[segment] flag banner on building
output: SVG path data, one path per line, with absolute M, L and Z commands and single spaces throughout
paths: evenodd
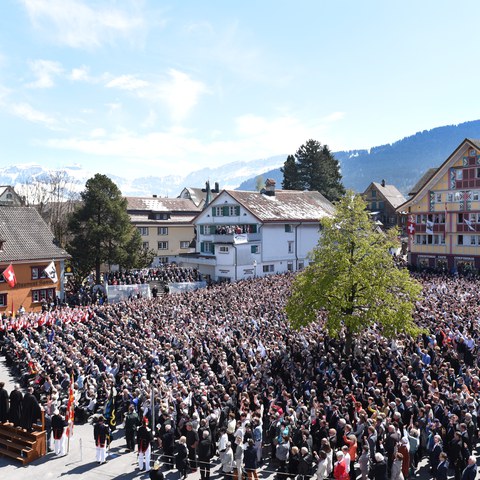
M 248 243 L 248 238 L 247 234 L 235 234 L 234 237 L 234 244 L 243 244 Z
M 17 284 L 16 276 L 14 272 L 13 266 L 11 263 L 3 272 L 2 274 L 9 286 L 12 288 Z
M 412 237 L 415 233 L 415 224 L 414 217 L 413 215 L 409 215 L 407 221 L 407 231 L 408 235 L 412 235 Z
M 434 222 L 432 221 L 427 221 L 426 224 L 426 233 L 430 235 L 433 235 L 434 231 L 433 233 Z
M 58 282 L 58 278 L 56 270 L 55 263 L 52 261 L 44 270 L 44 271 L 47 276 L 47 277 L 51 279 L 53 283 L 57 283 Z
M 65 420 L 67 424 L 66 435 L 69 439 L 69 437 L 73 436 L 74 418 L 75 407 L 74 388 L 74 378 L 72 373 L 71 375 L 69 391 L 69 396 L 67 406 L 66 416 Z
M 475 231 L 475 229 L 472 223 L 472 221 L 466 218 L 464 218 L 464 221 L 466 225 L 467 225 L 469 230 L 474 231 Z

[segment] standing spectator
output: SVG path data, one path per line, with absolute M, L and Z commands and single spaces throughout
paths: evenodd
M 472 455 L 468 458 L 468 463 L 466 468 L 463 470 L 461 480 L 475 480 L 477 477 L 477 472 L 476 457 Z
M 212 457 L 212 443 L 209 430 L 202 430 L 202 438 L 199 443 L 198 448 L 198 460 L 200 471 L 200 476 L 201 480 L 210 480 L 210 472 L 211 466 L 210 462 Z
M 174 455 L 175 438 L 173 430 L 171 425 L 167 424 L 165 427 L 165 431 L 161 438 L 161 447 L 163 450 L 164 462 L 165 470 L 172 468 Z
M 397 453 L 393 462 L 391 472 L 390 480 L 405 480 L 403 474 L 402 469 L 403 461 L 403 457 L 402 453 Z
M 232 451 L 231 443 L 227 441 L 225 449 L 221 455 L 220 459 L 221 461 L 221 471 L 224 476 L 224 480 L 232 480 L 233 476 L 234 460 L 233 449 Z
M 188 450 L 186 444 L 186 436 L 181 436 L 177 445 L 175 457 L 175 461 L 176 467 L 180 474 L 180 478 L 183 480 L 186 479 L 188 471 Z
M 4 423 L 7 422 L 9 415 L 9 397 L 8 393 L 5 388 L 4 389 L 5 384 L 4 382 L 0 382 L 0 423 Z
M 140 422 L 138 415 L 135 409 L 134 405 L 130 405 L 128 409 L 128 413 L 125 414 L 125 420 L 124 424 L 125 428 L 125 433 L 127 448 L 127 452 L 135 451 L 135 438 L 137 429 Z
M 9 418 L 12 423 L 16 426 L 21 426 L 22 420 L 22 405 L 23 395 L 20 389 L 20 384 L 15 384 L 14 389 L 10 393 L 10 398 L 9 396 L 10 401 Z
M 334 466 L 333 473 L 334 479 L 337 480 L 348 480 L 349 478 L 349 474 L 347 468 L 347 463 L 345 459 L 344 454 L 342 451 L 337 451 L 336 456 L 337 460 Z
M 299 480 L 307 480 L 311 477 L 312 473 L 313 462 L 313 458 L 309 451 L 307 447 L 302 447 L 300 451 L 301 454 L 298 468 Z
M 316 476 L 317 480 L 325 480 L 327 479 L 329 475 L 327 467 L 328 467 L 327 455 L 325 451 L 321 450 L 316 458 L 318 458 L 318 462 L 316 472 Z M 298 470 L 297 468 L 297 472 L 298 474 Z
M 257 453 L 257 449 L 254 440 L 250 437 L 247 442 L 247 447 L 244 454 L 244 464 L 247 475 L 248 480 L 258 480 L 258 475 L 257 470 L 258 466 Z
M 362 453 L 360 456 L 358 461 L 359 467 L 361 474 L 361 480 L 366 480 L 368 479 L 368 475 L 370 463 L 370 457 L 368 445 L 364 445 L 362 449 Z
M 194 430 L 191 422 L 186 422 L 186 429 L 185 434 L 188 451 L 189 466 L 192 471 L 197 471 L 197 449 L 199 441 L 198 433 Z
M 385 460 L 383 455 L 378 451 L 375 455 L 375 460 L 371 467 L 371 471 L 368 476 L 373 480 L 388 480 L 387 471 L 387 464 Z
M 438 465 L 435 480 L 447 480 L 448 476 L 448 465 L 447 454 L 443 451 L 440 455 L 440 461 Z

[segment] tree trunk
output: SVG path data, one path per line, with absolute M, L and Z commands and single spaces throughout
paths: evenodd
M 352 354 L 353 339 L 353 335 L 351 331 L 347 328 L 345 332 L 345 352 L 346 356 L 348 356 Z

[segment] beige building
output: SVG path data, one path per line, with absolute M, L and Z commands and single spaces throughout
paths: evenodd
M 445 161 L 440 167 L 429 170 L 419 181 L 412 191 L 411 196 L 406 202 L 398 207 L 397 211 L 408 214 L 407 230 L 409 235 L 409 261 L 412 265 L 422 268 L 466 272 L 480 270 L 480 140 L 465 139 Z
M 202 210 L 192 200 L 185 198 L 162 198 L 155 196 L 149 197 L 126 197 L 128 203 L 127 210 L 133 223 L 138 230 L 143 240 L 144 248 L 155 251 L 156 255 L 153 264 L 168 263 L 176 260 L 179 254 L 195 251 L 194 239 L 195 235 L 194 226 L 191 220 Z

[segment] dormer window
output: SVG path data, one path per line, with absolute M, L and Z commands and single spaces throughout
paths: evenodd
M 164 212 L 160 213 L 157 212 L 152 214 L 153 219 L 158 220 L 168 220 L 169 218 L 169 214 Z

